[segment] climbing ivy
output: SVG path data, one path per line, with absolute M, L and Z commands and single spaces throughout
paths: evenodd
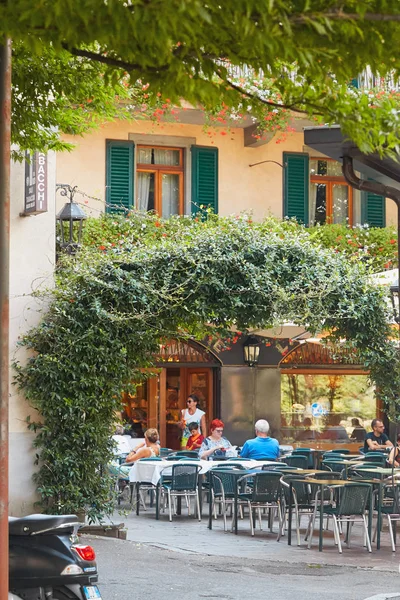
M 28 422 L 35 431 L 39 466 L 36 478 L 44 510 L 64 512 L 86 509 L 92 520 L 111 510 L 110 483 L 102 468 L 112 456 L 110 436 L 115 411 L 121 408 L 121 390 L 133 390 L 133 380 L 147 377 L 160 342 L 170 338 L 216 339 L 229 336 L 233 327 L 244 332 L 252 328 L 267 328 L 289 320 L 312 332 L 328 330 L 333 341 L 344 339 L 371 373 L 392 418 L 397 418 L 400 383 L 399 355 L 391 336 L 385 292 L 369 283 L 367 267 L 362 263 L 351 261 L 316 244 L 305 230 L 290 222 L 265 221 L 255 224 L 247 214 L 236 218 L 219 218 L 210 214 L 202 220 L 176 217 L 166 221 L 154 215 L 135 213 L 127 217 L 109 216 L 87 222 L 85 233 L 85 245 L 76 258 L 65 258 L 56 275 L 56 286 L 44 295 L 48 308 L 40 325 L 29 332 L 21 343 L 32 351 L 27 364 L 17 364 L 17 383 L 41 416 L 41 421 Z

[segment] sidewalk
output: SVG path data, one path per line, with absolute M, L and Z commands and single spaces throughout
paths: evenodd
M 121 514 L 116 512 L 113 517 L 113 523 L 124 522 L 127 529 L 127 539 L 137 543 L 166 549 L 176 552 L 192 553 L 198 555 L 244 558 L 294 564 L 298 563 L 318 567 L 324 565 L 353 567 L 399 573 L 400 547 L 397 553 L 392 553 L 388 533 L 385 527 L 381 537 L 381 549 L 377 552 L 376 545 L 372 544 L 372 554 L 363 548 L 361 527 L 354 525 L 350 549 L 343 543 L 343 552 L 341 556 L 334 544 L 332 531 L 324 533 L 324 552 L 318 552 L 318 536 L 314 535 L 312 549 L 308 549 L 304 541 L 304 534 L 301 539 L 302 545 L 298 548 L 295 533 L 292 537 L 292 546 L 288 546 L 287 535 L 277 542 L 276 538 L 277 524 L 274 525 L 274 533 L 270 533 L 265 519 L 262 532 L 258 528 L 253 538 L 250 533 L 248 516 L 243 521 L 239 519 L 239 532 L 237 536 L 229 531 L 224 532 L 222 516 L 213 521 L 213 531 L 208 530 L 207 508 L 205 505 L 202 521 L 195 520 L 193 516 L 188 516 L 185 508 L 181 516 L 174 516 L 172 522 L 168 521 L 167 513 L 161 513 L 159 522 L 155 520 L 155 509 L 148 507 L 145 513 L 142 508 L 139 516 L 132 512 Z M 302 526 L 306 526 L 306 518 L 303 517 Z

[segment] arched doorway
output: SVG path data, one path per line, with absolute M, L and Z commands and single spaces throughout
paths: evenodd
M 159 353 L 155 356 L 157 372 L 145 382 L 137 387 L 136 396 L 125 395 L 127 415 L 134 421 L 138 431 L 138 435 L 148 427 L 155 427 L 159 430 L 161 445 L 174 449 L 179 449 L 180 445 L 181 430 L 178 425 L 182 409 L 186 407 L 186 400 L 189 394 L 194 393 L 200 398 L 200 408 L 206 412 L 207 426 L 211 419 L 220 415 L 220 361 L 213 353 L 199 343 L 191 341 L 170 340 L 160 346 Z

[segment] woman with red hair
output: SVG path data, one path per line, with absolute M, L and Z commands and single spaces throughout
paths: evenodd
M 210 425 L 210 435 L 204 439 L 199 451 L 199 457 L 204 460 L 209 460 L 211 457 L 216 460 L 222 457 L 235 457 L 237 454 L 228 440 L 223 435 L 224 423 L 218 419 L 214 419 Z

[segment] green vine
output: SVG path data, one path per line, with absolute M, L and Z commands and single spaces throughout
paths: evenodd
M 33 352 L 26 365 L 17 364 L 16 381 L 33 407 L 39 411 L 42 420 L 28 423 L 35 432 L 39 466 L 36 478 L 43 510 L 67 512 L 85 509 L 93 521 L 111 510 L 110 483 L 103 468 L 112 456 L 111 430 L 115 411 L 121 407 L 121 391 L 133 389 L 133 381 L 148 376 L 142 370 L 153 366 L 153 356 L 160 342 L 171 337 L 180 338 L 229 337 L 233 327 L 243 332 L 251 328 L 266 328 L 287 321 L 305 326 L 309 331 L 329 330 L 334 341 L 342 339 L 358 353 L 361 363 L 368 367 L 392 418 L 397 418 L 400 383 L 400 357 L 391 336 L 385 291 L 369 284 L 367 265 L 323 248 L 295 223 L 270 220 L 255 224 L 247 214 L 234 218 L 219 218 L 210 214 L 203 220 L 176 217 L 165 221 L 154 215 L 134 213 L 128 217 L 106 216 L 88 221 L 85 231 L 85 246 L 75 259 L 65 259 L 57 274 L 56 287 L 45 294 L 47 311 L 40 325 L 29 332 L 22 343 Z

